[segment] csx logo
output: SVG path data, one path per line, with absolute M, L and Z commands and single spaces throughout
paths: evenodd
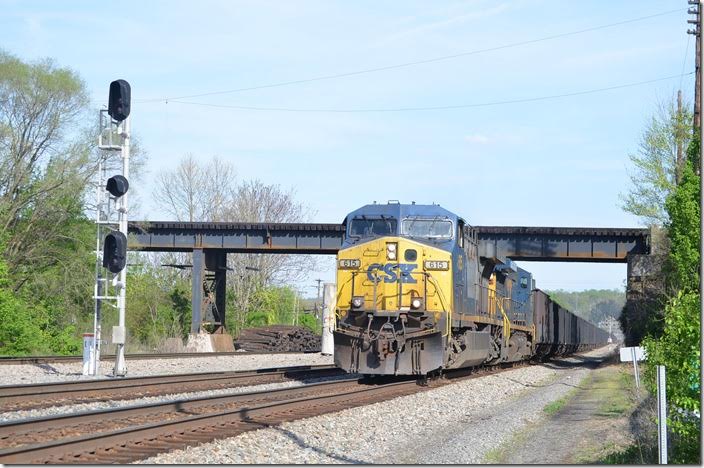
M 396 282 L 407 283 L 417 283 L 416 279 L 410 274 L 417 268 L 417 264 L 411 264 L 391 263 L 383 264 L 375 263 L 370 265 L 367 270 L 367 276 L 370 281 L 375 281 L 375 276 L 379 280 L 383 280 L 384 283 L 392 283 Z

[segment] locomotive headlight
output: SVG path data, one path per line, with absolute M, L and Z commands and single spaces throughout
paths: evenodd
M 395 243 L 388 243 L 386 244 L 387 252 L 387 258 L 390 260 L 396 260 L 397 256 L 397 244 Z
M 445 260 L 425 260 L 424 263 L 424 268 L 427 270 L 449 270 L 449 261 Z
M 340 269 L 356 269 L 360 268 L 362 262 L 358 259 L 341 259 L 338 261 L 338 265 Z
M 362 296 L 354 296 L 351 302 L 352 308 L 357 309 L 361 309 L 364 305 L 364 297 Z
M 413 298 L 411 301 L 411 309 L 416 310 L 420 309 L 422 307 L 423 303 L 422 299 L 418 298 Z

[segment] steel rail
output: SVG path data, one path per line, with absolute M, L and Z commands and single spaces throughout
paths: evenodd
M 298 387 L 214 397 L 200 398 L 44 418 L 0 424 L 0 443 L 20 434 L 28 434 L 32 431 L 80 426 L 86 428 L 92 422 L 105 426 L 106 422 L 123 420 L 131 416 L 141 417 L 148 414 L 151 421 L 160 414 L 177 413 L 183 417 L 155 423 L 140 424 L 108 431 L 64 438 L 51 437 L 51 441 L 0 449 L 0 463 L 62 463 L 101 462 L 126 463 L 190 444 L 208 441 L 221 437 L 230 437 L 246 431 L 371 403 L 430 389 L 435 385 L 419 386 L 417 380 L 405 378 L 400 381 L 386 378 L 379 379 L 372 385 L 360 385 L 366 381 L 351 378 L 345 380 L 304 385 Z M 448 377 L 454 380 L 481 377 L 510 370 L 510 368 L 495 368 L 476 373 L 468 373 L 467 369 L 449 373 Z M 237 406 L 207 414 L 197 414 L 198 408 L 230 404 Z M 435 380 L 441 384 L 450 382 Z
M 116 399 L 130 399 L 140 396 L 179 392 L 196 391 L 192 387 L 205 385 L 209 387 L 237 386 L 258 384 L 284 380 L 288 378 L 292 379 L 309 374 L 324 376 L 338 374 L 342 372 L 333 365 L 311 365 L 307 366 L 282 367 L 240 371 L 149 376 L 111 379 L 95 379 L 78 381 L 0 386 L 0 406 L 7 410 L 8 405 L 22 403 L 34 403 L 31 408 L 50 406 L 56 402 Z
M 174 412 L 187 416 L 205 407 L 211 407 L 231 404 L 260 403 L 280 400 L 293 396 L 316 394 L 330 389 L 334 390 L 358 382 L 358 377 L 353 376 L 346 379 L 329 382 L 313 383 L 291 388 L 283 388 L 270 390 L 245 392 L 229 395 L 222 395 L 188 398 L 177 400 L 128 406 L 124 407 L 103 409 L 11 421 L 0 423 L 0 443 L 9 442 L 9 437 L 52 428 L 65 428 L 85 425 L 92 422 L 104 423 L 117 421 L 131 417 L 147 415 L 151 416 L 165 413 Z
M 189 430 L 193 427 L 222 422 L 222 417 L 232 417 L 240 421 L 246 421 L 267 408 L 279 408 L 283 405 L 308 401 L 316 401 L 370 391 L 366 389 L 349 390 L 350 383 L 357 388 L 358 377 L 353 377 L 345 380 L 310 384 L 297 387 L 255 392 L 250 392 L 233 395 L 199 398 L 152 404 L 8 422 L 0 424 L 0 443 L 12 441 L 11 437 L 49 429 L 83 427 L 92 422 L 104 423 L 132 417 L 148 415 L 152 417 L 167 413 L 179 413 L 183 417 L 163 422 L 145 424 L 99 433 L 95 433 L 29 445 L 21 445 L 0 450 L 0 463 L 30 463 L 53 462 L 43 457 L 58 457 L 55 462 L 68 462 L 75 461 L 69 456 L 72 452 L 84 450 L 94 451 L 109 448 L 110 444 L 124 447 L 126 443 L 143 441 L 145 437 L 163 436 L 178 431 Z M 199 408 L 236 404 L 236 408 L 203 415 L 193 415 Z M 256 405 L 245 407 L 241 405 L 252 403 Z M 139 459 L 133 455 L 131 459 Z
M 147 353 L 129 354 L 125 356 L 127 360 L 143 360 L 166 359 L 193 358 L 204 358 L 209 357 L 232 356 L 261 355 L 276 354 L 308 354 L 319 353 L 319 351 L 271 351 L 264 352 L 242 351 L 236 351 L 234 352 L 211 352 L 189 353 L 173 353 L 151 354 Z M 72 355 L 70 356 L 0 356 L 0 365 L 44 364 L 50 363 L 73 362 L 82 362 L 83 357 Z M 105 361 L 114 360 L 115 355 L 101 355 L 101 361 Z

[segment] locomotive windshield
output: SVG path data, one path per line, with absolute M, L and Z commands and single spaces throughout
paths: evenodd
M 403 220 L 401 234 L 405 236 L 412 237 L 439 239 L 448 239 L 452 238 L 453 229 L 451 221 L 445 218 L 438 218 L 429 219 L 411 218 L 407 218 Z
M 394 235 L 397 235 L 397 221 L 395 218 L 387 217 L 372 218 L 366 217 L 352 219 L 349 230 L 349 235 L 353 237 L 368 237 Z

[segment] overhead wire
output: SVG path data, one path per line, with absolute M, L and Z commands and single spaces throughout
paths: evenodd
M 684 56 L 682 66 L 681 72 L 682 76 L 680 77 L 679 88 L 680 90 L 682 87 L 682 83 L 684 76 L 684 72 L 687 60 L 689 47 L 691 38 L 691 34 L 687 34 L 687 42 Z
M 445 110 L 484 107 L 524 103 L 563 98 L 591 94 L 632 87 L 678 78 L 695 73 L 693 72 L 679 74 L 647 80 L 579 91 L 534 97 L 476 103 L 436 106 L 384 108 L 362 108 L 358 109 L 312 108 L 266 107 L 219 104 L 174 100 L 169 100 L 170 103 L 228 109 L 259 111 L 288 112 L 317 113 L 373 113 L 396 112 L 411 112 Z
M 225 90 L 169 97 L 136 100 L 137 103 L 166 102 L 177 100 L 235 93 L 271 88 L 329 80 L 372 73 L 443 61 L 474 55 L 532 44 L 591 32 L 646 20 L 667 15 L 686 10 L 682 8 L 678 8 L 657 13 L 606 24 L 542 37 L 523 41 L 515 42 L 497 46 L 419 60 L 348 72 L 320 76 L 316 77 L 279 82 L 262 85 Z

